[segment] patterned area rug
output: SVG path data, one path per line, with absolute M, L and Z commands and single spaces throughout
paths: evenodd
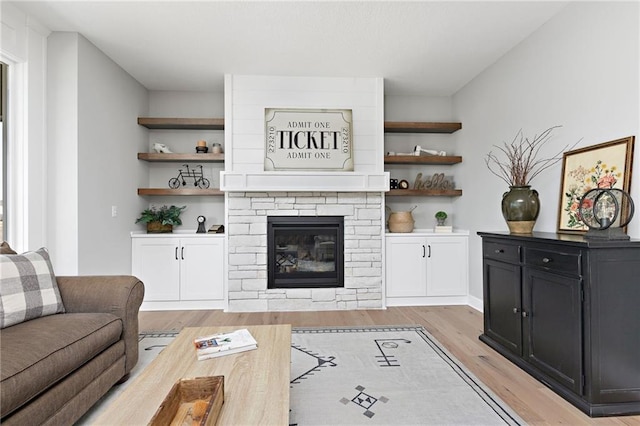
M 295 328 L 292 334 L 292 358 L 290 402 L 291 406 L 290 423 L 296 425 L 418 425 L 511 425 L 526 424 L 520 418 L 454 358 L 421 326 L 402 326 L 398 327 L 310 328 Z
M 526 423 L 453 357 L 422 326 L 382 326 L 368 327 L 294 328 L 292 332 L 290 402 L 291 406 L 290 425 L 525 425 Z M 173 332 L 140 334 L 140 360 L 131 376 L 138 374 L 178 334 Z M 125 387 L 126 383 L 114 388 L 79 424 L 90 424 L 97 412 Z

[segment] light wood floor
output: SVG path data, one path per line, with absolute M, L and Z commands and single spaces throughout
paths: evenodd
M 482 330 L 482 314 L 467 306 L 447 306 L 443 307 L 395 307 L 384 310 L 368 310 L 309 312 L 227 313 L 218 310 L 204 311 L 184 311 L 140 312 L 140 331 L 158 331 L 179 330 L 184 327 L 193 326 L 227 325 L 236 326 L 264 324 L 290 324 L 294 326 L 405 325 L 420 324 L 435 337 L 474 374 L 524 419 L 529 425 L 640 425 L 640 416 L 632 416 L 601 418 L 590 418 L 478 340 Z

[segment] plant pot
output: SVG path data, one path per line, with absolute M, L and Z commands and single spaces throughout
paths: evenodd
M 159 221 L 155 221 L 151 222 L 147 222 L 147 233 L 172 233 L 172 229 L 173 225 L 169 224 L 164 225 Z
M 540 205 L 537 190 L 532 190 L 530 186 L 511 186 L 509 191 L 504 193 L 501 204 L 503 217 L 504 217 L 511 233 L 516 234 L 531 234 L 539 213 Z

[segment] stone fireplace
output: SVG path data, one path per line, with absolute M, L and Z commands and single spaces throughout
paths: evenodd
M 238 312 L 359 309 L 384 308 L 383 286 L 384 268 L 384 194 L 389 188 L 389 174 L 384 171 L 384 123 L 383 80 L 379 78 L 334 78 L 226 75 L 225 80 L 225 130 L 225 167 L 220 176 L 220 188 L 225 192 L 227 248 L 226 276 L 227 310 Z M 265 112 L 271 108 L 316 109 L 343 109 L 353 111 L 353 171 L 330 171 L 301 167 L 290 170 L 265 170 Z M 324 220 L 331 217 L 341 217 L 342 247 L 328 235 L 285 238 L 276 244 L 275 251 L 269 254 L 269 217 L 288 218 L 297 225 L 303 219 Z M 324 268 L 334 269 L 333 282 L 318 282 L 328 278 L 322 274 Z M 275 274 L 276 284 L 270 282 L 270 275 Z
M 382 193 L 360 192 L 349 193 L 331 192 L 234 192 L 228 194 L 228 294 L 230 311 L 340 310 L 345 309 L 383 308 L 382 289 L 382 247 L 383 243 L 382 224 L 383 220 Z M 343 217 L 344 248 L 343 252 L 344 274 L 342 287 L 311 286 L 271 289 L 268 285 L 268 220 L 270 216 L 298 218 L 302 217 L 317 218 L 338 216 Z

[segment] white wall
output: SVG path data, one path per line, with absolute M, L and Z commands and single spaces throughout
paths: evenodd
M 475 231 L 508 231 L 499 206 L 502 195 L 508 188 L 505 183 L 489 173 L 484 163 L 484 157 L 495 144 L 510 141 L 521 128 L 526 135 L 532 136 L 553 125 L 563 125 L 553 141 L 555 149 L 582 139 L 578 147 L 588 146 L 632 135 L 639 136 L 639 12 L 640 4 L 636 2 L 571 2 L 564 10 L 457 93 L 453 99 L 454 116 L 464 124 L 462 130 L 456 133 L 457 145 L 464 158 L 463 166 L 457 176 L 465 195 L 456 202 L 456 213 L 460 221 L 471 230 L 470 247 L 470 290 L 473 297 L 482 298 L 481 242 Z M 561 163 L 534 179 L 532 186 L 540 192 L 541 212 L 534 231 L 556 232 L 561 173 Z M 636 203 L 640 203 L 640 174 L 636 169 L 631 186 L 631 194 Z M 627 232 L 634 238 L 640 238 L 640 217 L 636 215 Z M 640 148 L 636 146 L 634 164 L 640 164 Z
M 149 91 L 149 116 L 154 117 L 208 118 L 224 118 L 224 94 L 217 92 L 196 92 L 174 91 Z M 223 141 L 223 133 L 212 133 L 212 138 L 221 144 Z M 193 147 L 195 147 L 195 141 L 193 141 Z
M 48 91 L 47 95 L 48 161 L 48 169 L 47 192 L 50 196 L 48 205 L 43 204 L 41 208 L 46 215 L 49 226 L 48 231 L 48 246 L 55 271 L 60 274 L 78 274 L 78 236 L 79 232 L 78 217 L 78 102 L 78 33 L 51 33 L 48 42 L 47 83 Z
M 145 115 L 148 107 L 147 90 L 78 33 L 53 33 L 49 38 L 48 67 L 49 182 L 48 187 L 50 205 L 45 209 L 48 219 L 50 249 L 56 274 L 129 274 L 131 270 L 131 245 L 129 235 L 136 217 L 146 204 L 137 195 L 137 187 L 146 185 L 148 177 L 136 158 L 137 152 L 147 149 L 146 131 L 137 124 L 136 117 Z M 118 217 L 111 217 L 111 206 L 118 208 Z
M 80 35 L 78 43 L 78 211 L 78 273 L 82 275 L 93 274 L 131 274 L 131 245 L 129 234 L 145 202 L 137 194 L 137 189 L 147 178 L 137 158 L 137 152 L 143 151 L 147 144 L 145 129 L 137 124 L 137 117 L 145 115 L 148 108 L 148 93 L 145 88 L 86 39 Z M 112 218 L 112 206 L 117 207 L 117 216 Z
M 382 95 L 383 83 L 381 78 L 340 78 L 228 75 L 224 78 L 227 97 L 225 116 L 225 122 L 233 127 L 225 135 L 227 148 L 226 156 L 226 171 L 239 172 L 264 172 L 264 108 L 322 108 L 351 109 L 353 113 L 353 132 L 354 172 L 383 172 L 382 151 L 382 122 L 383 116 Z
M 1 1 L 1 28 L 0 59 L 9 65 L 9 118 L 8 135 L 9 143 L 7 160 L 9 176 L 7 180 L 8 200 L 5 201 L 4 217 L 9 227 L 7 239 L 18 252 L 38 248 L 47 244 L 46 235 L 46 216 L 43 209 L 47 202 L 46 183 L 47 166 L 46 161 L 47 148 L 46 139 L 46 84 L 46 39 L 49 31 L 10 4 Z
M 520 128 L 530 135 L 556 124 L 564 125 L 555 138 L 559 146 L 584 138 L 579 146 L 587 146 L 631 135 L 639 136 L 638 2 L 570 2 L 566 9 L 457 93 L 452 100 L 403 97 L 385 99 L 385 120 L 462 121 L 463 129 L 451 135 L 428 135 L 423 139 L 398 139 L 400 144 L 411 147 L 419 141 L 463 156 L 463 163 L 449 168 L 464 196 L 448 201 L 421 198 L 415 215 L 420 226 L 430 226 L 431 211 L 450 206 L 454 216 L 454 225 L 471 230 L 470 247 L 470 283 L 473 297 L 482 298 L 480 239 L 474 233 L 480 230 L 508 230 L 500 212 L 500 199 L 507 186 L 487 171 L 483 159 L 493 145 L 512 138 Z M 28 200 L 21 204 L 31 209 L 24 227 L 30 231 L 16 248 L 25 250 L 47 245 L 51 248 L 58 273 L 97 272 L 129 273 L 130 269 L 130 244 L 128 235 L 140 210 L 156 200 L 136 196 L 136 188 L 149 184 L 149 166 L 135 160 L 136 152 L 147 150 L 152 136 L 134 122 L 138 115 L 174 115 L 188 111 L 185 115 L 222 116 L 222 94 L 210 99 L 208 94 L 180 94 L 172 92 L 152 92 L 148 104 L 144 89 L 84 40 L 75 39 L 77 71 L 61 68 L 54 72 L 78 74 L 78 105 L 91 110 L 74 115 L 72 105 L 61 108 L 53 121 L 45 119 L 44 85 L 45 31 L 12 6 L 2 1 L 2 59 L 16 64 L 14 70 L 23 69 L 24 78 L 19 89 L 29 96 L 18 105 L 30 117 L 25 126 L 14 130 L 22 133 L 26 142 L 20 155 L 31 155 L 21 184 Z M 559 164 L 532 182 L 541 195 L 542 209 L 535 231 L 555 231 L 556 227 L 561 168 Z M 62 142 L 64 133 L 47 142 L 45 135 L 57 135 L 56 126 L 73 124 L 79 116 L 91 124 L 77 126 L 78 135 L 63 149 L 50 152 Z M 631 196 L 640 205 L 640 172 L 636 169 L 631 186 Z M 633 238 L 640 238 L 640 214 L 636 214 L 627 231 Z M 78 182 L 79 175 L 95 169 L 102 172 L 84 182 Z M 119 218 L 110 218 L 111 204 L 119 207 Z M 113 152 L 96 152 L 96 148 L 106 143 Z M 157 201 L 184 205 L 185 198 Z M 88 213 L 96 213 L 97 223 L 87 224 Z M 70 85 L 55 86 L 49 75 L 48 88 L 66 89 Z M 640 164 L 640 148 L 636 147 L 634 164 Z M 80 260 L 79 249 L 93 252 Z M 90 127 L 114 123 L 95 132 Z M 404 200 L 389 202 L 401 206 L 411 204 Z M 58 91 L 56 96 L 74 96 L 72 87 L 70 94 Z M 49 60 L 57 60 L 49 44 Z M 55 127 L 47 131 L 45 122 Z

